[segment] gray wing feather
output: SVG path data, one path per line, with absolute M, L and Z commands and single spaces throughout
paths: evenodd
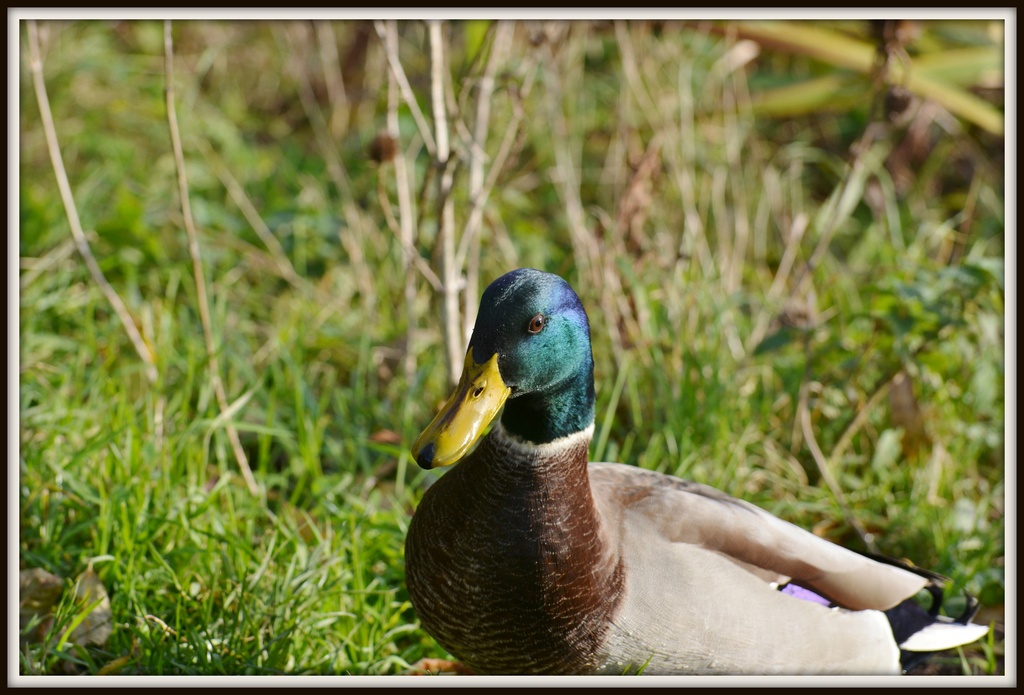
M 633 514 L 641 513 L 668 542 L 694 544 L 720 553 L 768 581 L 782 581 L 791 578 L 847 608 L 885 610 L 914 595 L 927 584 L 927 579 L 898 567 L 878 562 L 828 541 L 774 516 L 761 508 L 725 494 L 711 487 L 623 464 L 591 463 L 590 470 L 592 491 L 606 521 L 613 526 Z

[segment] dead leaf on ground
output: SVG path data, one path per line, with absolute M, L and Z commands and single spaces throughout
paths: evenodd
M 460 662 L 437 658 L 424 658 L 412 665 L 406 675 L 476 675 L 476 673 Z
M 401 442 L 401 436 L 397 433 L 391 430 L 383 429 L 375 432 L 370 435 L 369 440 L 378 443 L 397 444 Z
M 41 618 L 37 628 L 28 634 L 21 636 L 21 643 L 42 641 L 54 623 L 53 613 L 64 591 L 64 582 L 62 578 L 40 568 L 31 568 L 20 571 L 20 613 L 19 618 L 22 631 L 33 619 Z M 112 632 L 112 612 L 108 595 L 105 588 L 90 565 L 76 580 L 76 602 L 80 610 L 90 606 L 94 606 L 68 636 L 67 641 L 79 645 L 104 645 Z
M 114 659 L 107 663 L 98 671 L 97 675 L 114 675 L 118 673 L 128 664 L 134 659 L 131 655 L 127 655 Z
M 112 611 L 107 591 L 90 564 L 87 568 L 78 578 L 76 585 L 76 598 L 81 606 L 85 607 L 95 605 L 85 618 L 72 632 L 68 641 L 81 645 L 96 645 L 100 646 L 104 645 L 112 632 Z
M 62 578 L 40 568 L 32 568 L 20 570 L 19 593 L 19 617 L 20 629 L 23 631 L 35 617 L 39 616 L 44 618 L 36 630 L 20 637 L 21 643 L 41 641 L 49 627 L 50 621 L 46 619 L 52 612 L 64 589 L 64 583 Z

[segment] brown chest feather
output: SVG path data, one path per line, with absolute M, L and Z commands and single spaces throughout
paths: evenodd
M 406 546 L 407 583 L 412 601 L 426 631 L 460 660 L 481 673 L 577 673 L 591 670 L 622 588 L 622 567 L 609 550 L 593 503 L 586 471 L 586 443 L 561 452 L 557 459 L 539 460 L 508 449 L 493 433 L 471 455 L 429 488 L 410 525 Z

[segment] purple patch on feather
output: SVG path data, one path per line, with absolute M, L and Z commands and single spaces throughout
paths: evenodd
M 799 599 L 816 603 L 827 606 L 830 605 L 830 601 L 827 599 L 809 590 L 794 584 L 790 583 L 780 589 L 781 592 Z

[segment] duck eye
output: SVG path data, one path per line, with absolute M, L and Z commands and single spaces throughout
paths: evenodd
M 543 329 L 546 323 L 546 320 L 543 314 L 536 314 L 530 321 L 528 327 L 528 332 L 532 334 L 537 334 Z

